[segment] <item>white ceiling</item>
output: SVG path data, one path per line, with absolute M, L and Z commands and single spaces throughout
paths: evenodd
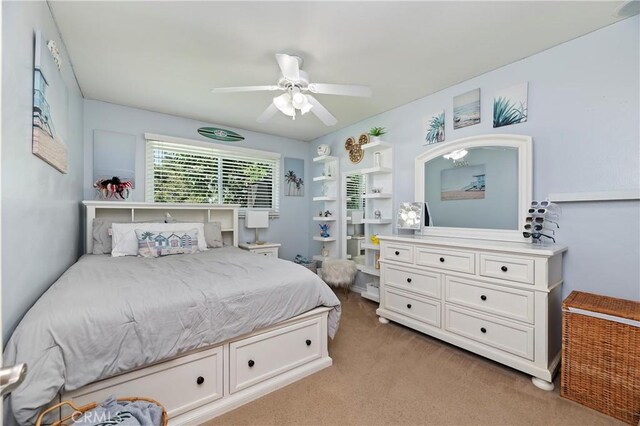
M 620 20 L 613 14 L 620 1 L 554 2 L 538 1 L 516 2 L 240 2 L 71 2 L 53 1 L 51 5 L 85 97 L 235 127 L 279 135 L 307 141 L 376 114 L 393 108 Z M 262 92 L 214 95 L 210 91 L 213 87 L 276 84 L 278 71 L 274 53 L 298 54 L 305 59 L 304 67 L 313 82 L 362 84 L 371 86 L 374 94 L 371 99 L 323 95 L 316 96 L 338 119 L 338 125 L 326 127 L 311 113 L 292 121 L 280 113 L 266 124 L 257 123 L 256 118 L 270 103 L 275 92 Z

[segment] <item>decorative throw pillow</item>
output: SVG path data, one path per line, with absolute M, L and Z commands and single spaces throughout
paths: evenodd
M 188 231 L 194 228 L 198 230 L 198 247 L 199 251 L 207 251 L 207 245 L 204 237 L 204 224 L 199 222 L 185 223 L 118 223 L 114 222 L 112 225 L 112 257 L 127 256 L 138 256 L 138 241 L 135 230 L 139 229 L 144 231 L 167 232 Z
M 219 248 L 223 247 L 223 244 L 221 222 L 208 222 L 204 224 L 204 235 L 208 248 Z
M 153 231 L 138 229 L 134 230 L 138 240 L 138 255 L 144 257 L 157 257 L 176 254 L 190 254 L 198 252 L 198 231 L 196 228 L 186 231 Z
M 101 218 L 94 218 L 92 224 L 93 245 L 92 254 L 110 254 L 112 250 L 112 238 L 109 230 L 111 227 L 112 222 Z

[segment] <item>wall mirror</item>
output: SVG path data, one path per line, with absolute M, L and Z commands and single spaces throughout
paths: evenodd
M 416 158 L 415 200 L 427 203 L 432 226 L 423 226 L 420 232 L 424 235 L 523 241 L 522 231 L 524 225 L 525 213 L 532 196 L 532 141 L 530 137 L 517 135 L 484 135 L 439 144 Z
M 344 222 L 342 228 L 342 247 L 343 258 L 351 259 L 358 263 L 363 263 L 365 251 L 362 245 L 365 239 L 364 232 L 364 214 L 366 206 L 366 200 L 364 196 L 366 192 L 367 176 L 356 172 L 344 173 L 343 178 Z

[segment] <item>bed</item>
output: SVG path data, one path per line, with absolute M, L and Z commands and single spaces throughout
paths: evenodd
M 14 332 L 5 349 L 4 363 L 27 362 L 30 369 L 24 384 L 11 394 L 10 407 L 20 425 L 32 423 L 40 409 L 58 398 L 73 399 L 80 404 L 103 399 L 109 395 L 153 397 L 166 405 L 171 424 L 192 424 L 204 421 L 330 365 L 332 361 L 327 352 L 327 336 L 333 336 L 337 330 L 340 313 L 340 302 L 325 283 L 305 268 L 288 261 L 247 252 L 237 248 L 237 207 L 200 206 L 162 206 L 139 203 L 111 203 L 89 202 L 87 206 L 87 223 L 98 217 L 109 217 L 131 221 L 165 215 L 170 207 L 171 217 L 223 221 L 227 246 L 195 254 L 166 256 L 161 258 L 113 257 L 106 255 L 85 255 L 56 281 L 29 311 Z

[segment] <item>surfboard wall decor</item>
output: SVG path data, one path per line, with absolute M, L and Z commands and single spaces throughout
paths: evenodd
M 197 130 L 199 134 L 205 137 L 221 141 L 234 142 L 241 141 L 245 139 L 244 137 L 237 133 L 229 130 L 211 127 L 202 127 Z

